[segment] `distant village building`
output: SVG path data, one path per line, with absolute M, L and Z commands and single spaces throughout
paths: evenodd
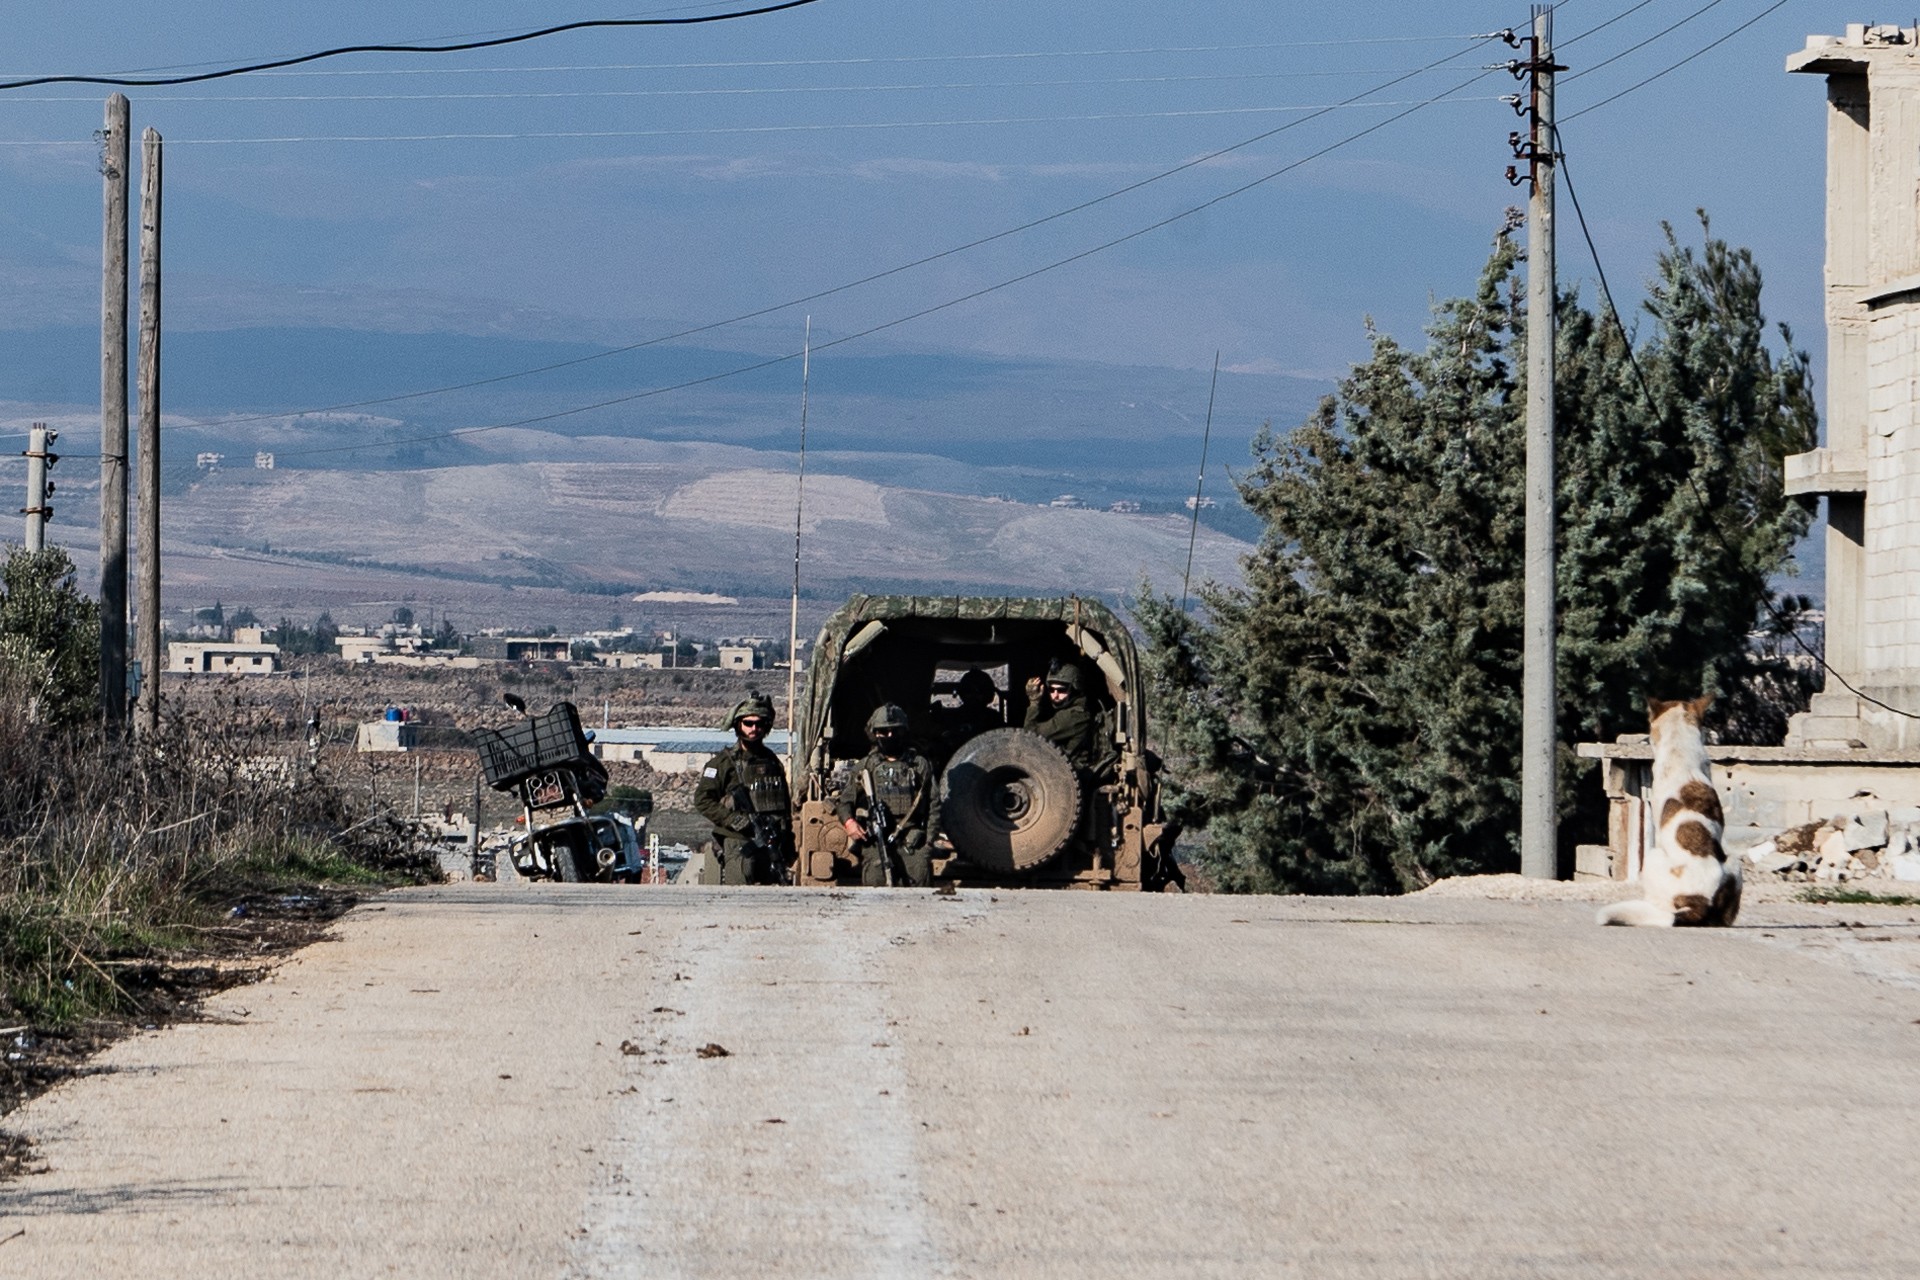
M 1202 510 L 1216 508 L 1218 504 L 1215 499 L 1209 497 L 1201 496 L 1197 498 L 1188 496 L 1184 504 L 1187 510 Z
M 1067 494 L 1061 494 L 1047 504 L 1050 508 L 1067 509 L 1083 509 L 1086 505 L 1077 495 Z
M 591 748 L 595 756 L 605 762 L 643 763 L 661 773 L 686 773 L 701 769 L 712 756 L 735 744 L 734 735 L 726 729 L 674 727 L 595 728 Z M 785 728 L 768 732 L 766 743 L 769 749 L 784 756 L 789 735 Z
M 1124 514 L 1135 514 L 1141 511 L 1141 505 L 1138 501 L 1130 500 L 1119 500 L 1109 504 L 1108 512 Z
M 750 671 L 756 668 L 758 655 L 754 647 L 723 645 L 718 648 L 719 664 L 722 670 L 733 670 Z
M 354 664 L 372 664 L 376 655 L 388 651 L 389 647 L 386 638 L 377 636 L 354 636 L 342 635 L 334 639 L 342 660 Z
M 659 653 L 600 652 L 594 655 L 594 662 L 608 668 L 623 670 L 630 669 L 663 669 L 666 664 L 665 654 Z
M 260 451 L 255 454 L 254 464 L 255 468 L 261 470 L 273 470 L 275 465 L 275 456 L 272 452 Z
M 199 469 L 209 471 L 216 470 L 224 460 L 224 454 L 210 451 L 204 451 L 196 454 L 196 465 Z
M 546 637 L 481 635 L 473 638 L 471 644 L 473 657 L 498 661 L 566 661 L 570 659 L 570 641 L 565 637 Z
M 280 650 L 278 645 L 265 642 L 263 629 L 256 627 L 243 627 L 234 629 L 233 642 L 173 642 L 168 645 L 167 671 L 188 674 L 269 674 L 277 669 Z
M 366 753 L 411 751 L 417 746 L 417 726 L 411 721 L 384 718 L 359 723 L 356 736 L 356 751 Z

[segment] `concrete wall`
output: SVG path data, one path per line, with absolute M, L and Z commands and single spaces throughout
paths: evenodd
M 1737 852 L 1782 830 L 1822 820 L 1920 804 L 1920 752 L 1886 753 L 1874 758 L 1863 752 L 1797 750 L 1790 748 L 1713 747 L 1709 749 L 1713 778 L 1725 815 L 1725 845 Z M 1637 879 L 1645 849 L 1653 838 L 1655 818 L 1651 797 L 1652 749 L 1644 743 L 1580 744 L 1580 756 L 1601 759 L 1602 784 L 1609 799 L 1608 871 L 1613 878 Z M 1581 865 L 1598 868 L 1600 862 L 1582 860 Z

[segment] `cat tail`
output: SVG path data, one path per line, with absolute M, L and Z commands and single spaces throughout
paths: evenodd
M 1642 899 L 1633 899 L 1609 905 L 1601 909 L 1596 918 L 1598 924 L 1646 927 L 1672 927 L 1675 922 L 1675 914 L 1673 910 Z

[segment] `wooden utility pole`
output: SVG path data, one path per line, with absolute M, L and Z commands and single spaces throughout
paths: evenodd
M 1528 217 L 1527 381 L 1525 506 L 1521 870 L 1524 876 L 1547 879 L 1558 877 L 1557 804 L 1557 716 L 1555 610 L 1555 398 L 1556 290 L 1554 204 L 1554 112 L 1550 6 L 1534 5 L 1527 72 L 1531 81 L 1528 113 L 1532 129 L 1522 157 L 1530 163 L 1531 189 Z
M 162 149 L 162 139 L 154 129 L 144 129 L 140 224 L 140 294 L 138 364 L 139 434 L 138 658 L 142 673 L 140 727 L 151 734 L 159 728 L 161 605 L 160 578 L 160 398 Z
M 100 539 L 100 703 L 105 724 L 116 729 L 126 722 L 128 547 L 128 411 L 127 388 L 128 204 L 130 157 L 130 113 L 128 99 L 117 92 L 107 99 L 103 135 L 102 170 L 104 189 L 101 355 Z
M 49 449 L 58 432 L 49 431 L 45 423 L 34 423 L 30 429 L 28 450 L 27 505 L 22 510 L 25 515 L 25 549 L 29 552 L 39 552 L 45 548 L 45 524 L 53 511 L 47 499 L 54 488 L 47 475 L 49 465 L 56 459 Z

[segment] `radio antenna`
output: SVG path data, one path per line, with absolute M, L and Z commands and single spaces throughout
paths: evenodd
M 1182 613 L 1187 612 L 1191 574 L 1204 482 L 1218 374 L 1220 353 L 1216 350 L 1209 396 L 1209 402 L 1203 434 L 1203 447 L 1193 503 L 1189 545 L 1183 582 Z
M 788 652 L 787 719 L 788 730 L 787 759 L 788 775 L 792 778 L 794 757 L 798 735 L 794 715 L 797 662 L 797 623 L 800 583 L 806 437 L 810 375 L 810 339 L 811 319 L 809 314 L 806 318 L 803 342 L 802 393 L 800 421 L 793 571 Z

